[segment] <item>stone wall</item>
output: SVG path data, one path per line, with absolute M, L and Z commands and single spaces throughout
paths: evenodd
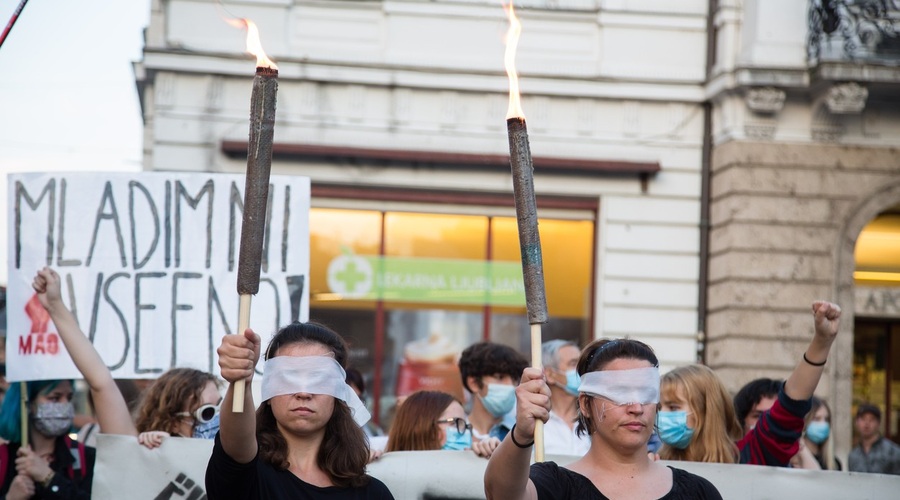
M 848 453 L 850 444 L 854 300 L 852 275 L 854 268 L 853 249 L 861 228 L 881 211 L 900 202 L 900 149 L 817 144 L 800 144 L 731 141 L 715 147 L 712 161 L 709 307 L 706 362 L 722 376 L 730 390 L 736 391 L 745 383 L 757 377 L 787 377 L 803 353 L 814 329 L 809 305 L 819 298 L 838 302 L 843 307 L 842 329 L 817 392 L 831 402 L 838 456 Z

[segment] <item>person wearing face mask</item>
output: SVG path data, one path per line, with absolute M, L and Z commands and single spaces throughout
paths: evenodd
M 475 454 L 488 459 L 501 441 L 495 437 L 482 440 L 473 440 L 472 427 L 468 422 L 462 404 L 449 394 L 437 391 L 417 391 L 407 397 L 397 410 L 389 435 L 385 452 L 403 451 L 446 450 L 455 451 L 472 450 Z
M 211 374 L 191 369 L 172 369 L 160 376 L 146 391 L 139 410 L 137 426 L 125 400 L 110 371 L 90 341 L 80 328 L 75 317 L 62 301 L 60 276 L 55 270 L 46 267 L 36 273 L 32 286 L 39 302 L 56 328 L 70 356 L 90 387 L 90 393 L 101 433 L 137 436 L 140 443 L 150 448 L 159 446 L 164 437 L 174 435 L 212 439 L 218 428 L 218 403 L 220 399 L 217 380 Z
M 84 378 L 90 389 L 89 397 L 101 433 L 137 436 L 137 432 L 131 417 L 131 413 L 121 391 L 108 368 L 91 342 L 80 328 L 75 317 L 63 302 L 61 294 L 61 278 L 56 271 L 47 266 L 36 273 L 32 285 L 37 301 L 29 304 L 40 304 L 31 311 L 33 317 L 44 315 L 44 319 L 52 320 L 57 332 L 74 364 Z
M 473 427 L 472 432 L 474 440 L 481 440 L 492 436 L 502 441 L 513 424 L 505 418 L 513 418 L 511 413 L 515 408 L 515 389 L 521 373 L 529 364 L 525 357 L 510 347 L 505 345 L 488 342 L 480 342 L 468 347 L 462 352 L 458 363 L 464 388 L 472 397 L 472 405 L 469 420 Z
M 22 441 L 21 416 L 21 383 L 12 384 L 0 410 L 0 437 L 9 441 L 0 451 L 0 497 L 11 500 L 21 498 L 90 498 L 95 448 L 70 440 L 67 434 L 71 429 L 74 413 L 72 403 L 73 383 L 67 380 L 30 381 L 26 385 L 29 421 L 29 446 L 19 446 Z M 62 302 L 60 290 L 60 276 L 52 269 L 45 267 L 37 272 L 32 284 L 35 294 L 26 307 L 34 321 L 52 322 L 72 360 L 88 384 L 95 407 L 96 418 L 103 432 L 130 435 L 137 434 L 126 404 L 109 371 L 90 341 L 80 329 L 74 316 Z
M 21 383 L 12 384 L 0 410 L 0 437 L 10 442 L 0 446 L 0 497 L 8 500 L 61 498 L 66 499 L 90 499 L 94 463 L 96 456 L 95 449 L 73 441 L 68 436 L 74 416 L 73 398 L 73 383 L 69 380 L 47 380 L 26 382 L 28 417 L 28 446 L 22 446 L 21 409 Z
M 842 470 L 842 464 L 834 455 L 829 442 L 831 413 L 828 405 L 823 399 L 813 396 L 812 401 L 812 407 L 806 418 L 806 424 L 801 446 L 801 452 L 804 448 L 813 460 L 808 459 L 802 452 L 791 463 L 796 467 L 817 470 Z
M 217 379 L 209 373 L 190 368 L 173 368 L 164 373 L 148 388 L 137 413 L 136 424 L 139 434 L 138 439 L 140 443 L 151 449 L 160 446 L 164 438 L 171 436 L 212 439 L 218 430 L 219 424 L 219 409 L 221 398 Z
M 736 463 L 738 455 L 737 441 L 743 436 L 731 402 L 731 397 L 720 378 L 708 366 L 695 364 L 677 368 L 668 372 L 661 377 L 660 392 L 660 410 L 657 414 L 657 433 L 663 444 L 659 451 L 660 459 L 721 463 Z
M 815 334 L 786 382 L 777 382 L 761 379 L 744 387 L 733 399 L 729 397 L 723 383 L 713 371 L 703 365 L 692 365 L 673 370 L 661 378 L 661 409 L 657 422 L 660 437 L 664 443 L 659 456 L 664 459 L 725 463 L 737 463 L 786 467 L 799 450 L 804 418 L 810 407 L 810 400 L 822 374 L 826 360 L 839 329 L 841 310 L 839 306 L 825 301 L 817 301 L 812 304 Z M 771 397 L 764 396 L 773 391 Z
M 548 420 L 544 427 L 545 454 L 560 455 L 583 456 L 590 447 L 590 439 L 585 435 L 580 436 L 574 431 L 577 418 L 577 399 L 580 377 L 575 369 L 581 352 L 574 342 L 556 339 L 542 343 L 542 361 L 545 377 L 551 392 L 551 409 Z
M 813 396 L 811 409 L 807 417 L 807 424 L 805 432 L 806 445 L 823 470 L 842 470 L 842 463 L 834 455 L 832 444 L 829 439 L 831 432 L 831 411 L 827 401 Z

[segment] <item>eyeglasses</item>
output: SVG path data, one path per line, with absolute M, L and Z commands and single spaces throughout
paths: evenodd
M 443 419 L 437 420 L 436 423 L 441 424 L 445 423 L 448 424 L 453 424 L 458 432 L 461 434 L 465 433 L 467 430 L 471 432 L 472 425 L 462 418 L 456 417 L 458 418 L 453 418 Z
M 219 405 L 205 404 L 200 407 L 192 413 L 188 412 L 180 412 L 176 414 L 176 416 L 185 417 L 193 417 L 198 423 L 209 423 L 215 416 L 219 414 Z

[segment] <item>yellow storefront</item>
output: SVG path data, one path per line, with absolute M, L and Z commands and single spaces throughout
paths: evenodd
M 528 326 L 521 283 L 518 236 L 515 215 L 498 200 L 480 198 L 475 204 L 455 203 L 438 205 L 417 204 L 418 209 L 368 209 L 323 207 L 353 203 L 323 203 L 314 196 L 310 217 L 310 320 L 325 323 L 342 333 L 351 346 L 351 363 L 366 376 L 367 399 L 378 421 L 389 420 L 396 398 L 417 389 L 440 389 L 463 396 L 456 363 L 459 352 L 473 343 L 483 340 L 504 343 L 528 354 Z M 543 217 L 539 221 L 550 323 L 543 327 L 543 340 L 562 338 L 582 344 L 592 338 L 596 201 L 538 199 Z
M 856 314 L 854 328 L 853 367 L 853 412 L 859 403 L 873 403 L 882 409 L 882 432 L 896 442 L 900 439 L 900 250 L 900 206 L 895 211 L 882 214 L 868 224 L 858 238 L 855 250 L 856 270 L 854 274 L 856 290 Z

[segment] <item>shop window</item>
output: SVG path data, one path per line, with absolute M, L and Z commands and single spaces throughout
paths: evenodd
M 900 323 L 884 321 L 857 319 L 854 331 L 853 392 L 853 412 L 860 403 L 867 402 L 879 406 L 882 410 L 882 433 L 896 442 L 900 439 Z
M 885 317 L 881 319 L 857 317 L 854 327 L 853 400 L 855 415 L 856 405 L 862 402 L 870 402 L 879 406 L 882 411 L 883 434 L 890 437 L 896 442 L 900 439 L 900 367 L 900 322 L 894 317 L 897 306 L 894 300 L 900 283 L 900 205 L 895 205 L 876 217 L 865 226 L 856 241 L 854 285 L 869 288 L 872 296 L 882 297 L 879 307 L 870 308 L 869 312 Z
M 363 211 L 313 208 L 310 215 L 311 245 L 311 320 L 326 323 L 345 336 L 351 346 L 351 362 L 366 376 L 368 403 L 379 421 L 387 426 L 398 398 L 418 389 L 443 390 L 465 399 L 457 366 L 458 354 L 466 347 L 483 339 L 507 344 L 528 355 L 530 347 L 515 218 L 424 213 Z M 591 337 L 591 321 L 594 221 L 543 219 L 539 221 L 550 322 L 542 328 L 544 340 L 564 338 L 583 344 Z
M 854 276 L 856 285 L 896 287 L 900 286 L 900 213 L 884 213 L 869 222 L 860 233 L 855 248 L 855 269 Z M 900 207 L 893 210 L 900 211 Z

